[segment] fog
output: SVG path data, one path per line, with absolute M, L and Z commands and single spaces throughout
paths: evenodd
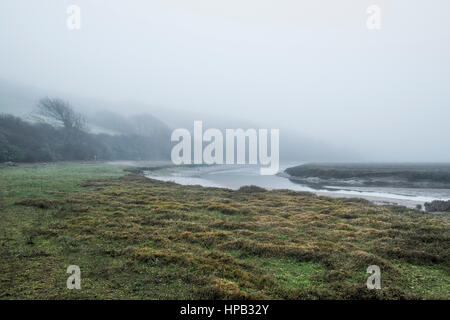
M 30 94 L 30 102 L 41 94 L 67 99 L 85 112 L 108 110 L 123 114 L 148 113 L 158 117 L 172 128 L 191 125 L 193 120 L 203 120 L 206 125 L 227 128 L 246 126 L 280 129 L 280 135 L 294 150 L 298 141 L 310 148 L 326 146 L 322 153 L 331 155 L 325 160 L 404 161 L 422 161 L 439 162 L 450 161 L 450 3 L 446 0 L 423 1 L 391 0 L 378 1 L 350 0 L 335 1 L 253 0 L 230 1 L 182 0 L 70 0 L 1 0 L 0 5 L 0 77 L 5 88 L 0 92 L 7 97 L 10 87 L 16 88 L 15 99 L 0 99 L 0 113 L 24 107 L 19 100 Z M 376 2 L 382 9 L 381 30 L 369 30 L 366 26 L 366 8 Z M 81 7 L 81 30 L 69 30 L 66 25 L 68 6 L 73 4 Z

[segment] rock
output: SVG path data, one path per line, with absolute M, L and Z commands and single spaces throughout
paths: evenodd
M 435 200 L 430 203 L 428 202 L 424 204 L 426 212 L 450 212 L 450 201 L 443 201 Z

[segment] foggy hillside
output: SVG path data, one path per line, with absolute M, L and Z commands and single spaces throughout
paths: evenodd
M 220 117 L 207 113 L 202 114 L 198 112 L 186 110 L 176 110 L 155 106 L 150 106 L 140 103 L 116 103 L 83 97 L 78 97 L 65 93 L 37 89 L 33 87 L 10 82 L 0 79 L 0 113 L 8 113 L 27 118 L 41 97 L 52 96 L 56 93 L 65 100 L 69 101 L 76 110 L 86 115 L 89 130 L 93 133 L 122 134 L 128 135 L 133 134 L 144 136 L 160 137 L 168 140 L 159 142 L 170 144 L 170 131 L 176 128 L 185 128 L 192 130 L 194 121 L 201 119 L 204 124 L 205 128 L 232 129 L 241 128 L 245 129 L 252 128 L 280 128 L 276 126 L 271 127 L 268 123 L 260 123 L 258 119 L 247 121 L 231 115 L 227 117 Z M 303 136 L 294 130 L 290 129 L 280 129 L 280 160 L 285 161 L 352 161 L 363 160 L 360 155 L 350 150 L 315 139 Z

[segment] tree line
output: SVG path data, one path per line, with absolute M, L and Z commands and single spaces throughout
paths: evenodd
M 170 159 L 170 133 L 168 128 L 151 128 L 152 123 L 148 124 L 148 135 L 131 133 L 125 134 L 94 134 L 89 132 L 86 118 L 75 110 L 70 104 L 60 99 L 44 98 L 39 101 L 28 120 L 8 114 L 0 114 L 0 162 L 32 162 L 110 160 L 133 160 Z

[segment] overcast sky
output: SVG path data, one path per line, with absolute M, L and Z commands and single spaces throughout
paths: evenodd
M 446 0 L 222 0 L 0 0 L 0 77 L 36 87 L 114 102 L 134 101 L 140 105 L 157 106 L 182 111 L 191 111 L 224 119 L 233 118 L 255 121 L 268 128 L 284 128 L 362 153 L 367 160 L 410 161 L 450 161 L 450 1 Z M 367 30 L 366 25 L 366 9 L 371 4 L 378 4 L 381 9 L 381 30 Z M 76 3 L 81 9 L 81 29 L 71 31 L 66 27 L 67 7 Z

